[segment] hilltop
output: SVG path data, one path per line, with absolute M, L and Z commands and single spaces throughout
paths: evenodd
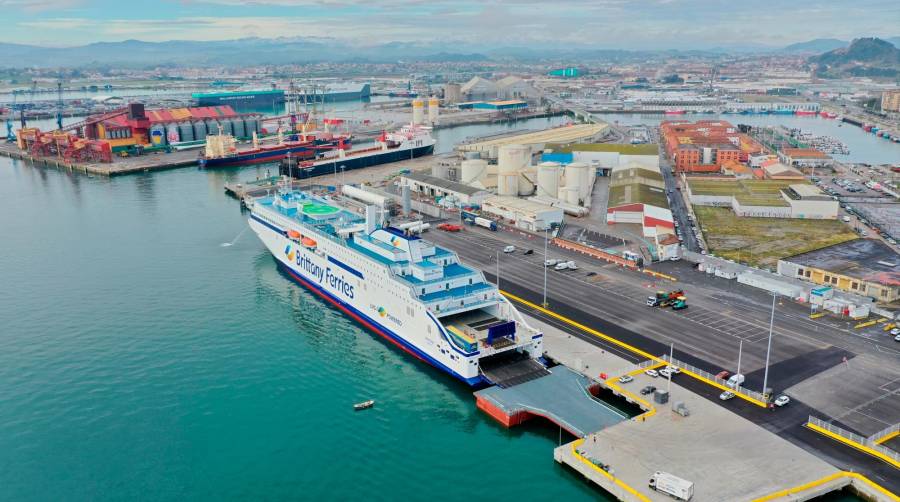
M 860 38 L 851 42 L 849 46 L 832 50 L 818 56 L 811 57 L 808 61 L 815 66 L 818 74 L 823 77 L 858 76 L 883 77 L 894 77 L 900 74 L 900 50 L 890 42 L 877 38 Z

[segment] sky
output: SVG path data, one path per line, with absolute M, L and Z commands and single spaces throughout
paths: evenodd
M 7 0 L 0 0 L 0 42 L 56 46 L 69 46 L 134 39 L 148 41 L 296 37 L 334 38 L 356 45 L 375 45 L 394 41 L 409 42 L 447 43 L 448 52 L 453 52 L 453 43 L 495 46 L 586 46 L 608 49 L 703 49 L 752 45 L 777 47 L 817 38 L 851 39 L 863 36 L 900 37 L 900 0 L 527 0 Z

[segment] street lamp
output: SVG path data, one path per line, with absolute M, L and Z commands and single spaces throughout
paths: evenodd
M 773 293 L 773 299 L 770 320 L 768 343 L 766 356 L 763 387 L 762 391 L 764 396 L 766 394 L 767 384 L 769 368 L 770 356 L 772 342 L 774 318 L 775 309 L 775 305 L 777 297 L 777 294 Z
M 345 183 L 345 171 L 346 167 L 345 165 L 341 165 L 340 167 L 341 171 L 341 184 L 344 185 Z
M 550 229 L 545 228 L 544 254 L 543 281 L 543 300 L 542 305 L 544 308 L 548 308 L 547 295 L 547 270 L 548 266 L 547 264 L 549 259 L 548 254 L 548 230 Z

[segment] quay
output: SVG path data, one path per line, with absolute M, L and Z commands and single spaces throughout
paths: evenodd
M 61 158 L 55 157 L 36 157 L 20 150 L 15 143 L 0 143 L 0 156 L 23 160 L 32 164 L 42 166 L 103 176 L 112 176 L 169 169 L 192 166 L 197 164 L 197 150 L 178 151 L 170 153 L 151 153 L 138 156 L 132 156 L 123 158 L 117 157 L 110 163 L 101 163 L 67 162 Z
M 554 461 L 581 474 L 590 482 L 621 501 L 671 501 L 669 496 L 649 488 L 648 481 L 655 471 L 664 471 L 694 483 L 694 501 L 808 501 L 837 490 L 848 489 L 871 501 L 896 501 L 896 495 L 858 474 L 843 471 L 787 440 L 676 382 L 690 377 L 682 374 L 673 378 L 668 404 L 655 403 L 650 396 L 638 396 L 638 390 L 649 384 L 665 390 L 668 381 L 644 375 L 644 370 L 653 366 L 599 348 L 536 317 L 530 317 L 529 322 L 544 333 L 546 355 L 639 406 L 643 412 L 630 419 L 609 420 L 585 435 L 574 434 L 576 439 L 554 449 Z M 626 384 L 618 384 L 618 377 L 625 374 L 631 375 L 634 380 Z M 687 417 L 674 411 L 675 403 L 688 410 Z M 566 430 L 557 417 L 547 416 Z M 596 378 L 602 373 L 608 376 L 604 381 Z

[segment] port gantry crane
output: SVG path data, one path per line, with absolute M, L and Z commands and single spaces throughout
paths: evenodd
M 25 115 L 26 103 L 21 101 L 17 106 L 17 99 L 19 94 L 24 93 L 24 91 L 20 91 L 12 90 L 13 99 L 8 111 L 6 121 L 6 126 L 7 134 L 6 138 L 8 142 L 15 142 L 17 139 L 13 129 L 13 116 L 18 107 L 19 115 L 20 129 L 26 128 L 26 119 Z M 37 81 L 33 81 L 29 90 L 30 96 L 30 104 L 34 104 L 34 98 L 37 88 Z

